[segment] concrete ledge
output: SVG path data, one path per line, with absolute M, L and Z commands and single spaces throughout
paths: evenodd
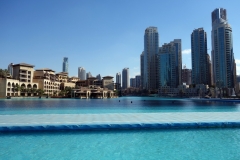
M 93 130 L 116 129 L 146 129 L 150 128 L 155 129 L 161 129 L 194 128 L 201 128 L 234 127 L 240 127 L 240 112 L 198 112 L 178 113 L 126 113 L 98 114 L 50 114 L 28 115 L 0 115 L 0 131 L 4 132 L 5 131 L 40 131 L 63 130 Z
M 93 125 L 52 125 L 32 126 L 0 126 L 0 131 L 2 132 L 23 131 L 46 131 L 67 130 L 95 130 L 116 129 L 174 129 L 195 128 L 239 128 L 240 126 L 240 122 L 214 122 L 210 123 L 163 123 L 143 124 L 113 124 Z

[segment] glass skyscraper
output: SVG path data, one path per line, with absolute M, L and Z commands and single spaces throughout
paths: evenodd
M 64 72 L 68 72 L 68 59 L 69 58 L 65 57 L 63 59 L 63 66 L 62 71 Z
M 170 43 L 168 44 L 165 43 L 162 47 L 159 48 L 159 83 L 160 87 L 165 86 L 170 86 L 171 88 L 175 88 L 176 86 L 176 66 L 175 68 L 176 61 L 175 50 L 176 50 L 174 45 Z
M 191 35 L 191 48 L 192 66 L 192 76 L 191 81 L 192 79 L 192 84 L 198 84 L 211 85 L 211 76 L 209 70 L 210 70 L 209 61 L 207 50 L 207 35 L 203 28 L 194 29 Z
M 159 85 L 158 74 L 158 58 L 159 40 L 159 36 L 158 32 L 157 27 L 149 27 L 145 30 L 144 39 L 144 55 L 143 53 L 144 59 L 144 65 L 143 76 L 141 72 L 141 76 L 143 77 L 143 89 L 154 90 L 158 89 Z
M 234 86 L 234 77 L 236 77 L 235 63 L 233 49 L 232 33 L 232 29 L 227 20 L 227 13 L 226 9 L 220 8 L 216 8 L 212 13 L 212 57 L 213 83 L 218 87 L 233 88 Z
M 124 68 L 122 71 L 122 89 L 127 89 L 129 86 L 129 68 Z
M 119 72 L 117 73 L 116 74 L 116 82 L 119 86 L 120 88 L 121 86 L 121 73 Z
M 181 83 L 182 79 L 181 75 L 182 67 L 181 43 L 181 39 L 177 39 L 167 44 L 168 43 L 166 43 L 159 48 L 159 72 L 159 87 L 168 86 L 171 88 L 177 88 Z
M 144 50 L 140 56 L 140 69 L 141 67 L 140 71 L 141 69 L 141 75 L 140 86 L 138 86 L 142 88 L 140 89 L 143 89 L 144 83 Z

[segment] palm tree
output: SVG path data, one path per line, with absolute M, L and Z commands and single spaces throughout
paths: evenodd
M 36 94 L 37 89 L 35 88 L 31 88 L 31 92 L 33 96 L 34 94 L 35 92 Z
M 65 87 L 65 90 L 64 88 L 66 96 L 71 96 L 72 88 L 70 87 Z
M 45 91 L 41 89 L 37 89 L 37 91 L 36 91 L 40 97 L 44 94 Z
M 31 94 L 31 88 L 26 88 L 25 92 L 26 90 L 27 93 L 27 97 L 29 94 L 30 92 Z
M 25 95 L 26 89 L 26 88 L 22 86 L 20 88 L 20 92 L 24 92 Z
M 2 70 L 4 69 L 0 69 L 0 77 L 2 78 L 6 78 L 9 74 L 8 70 L 6 69 Z
M 18 85 L 15 85 L 13 91 L 15 96 L 15 92 L 17 92 L 18 93 L 21 89 L 22 88 Z

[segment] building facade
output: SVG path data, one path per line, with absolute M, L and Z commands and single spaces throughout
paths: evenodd
M 136 79 L 134 78 L 130 78 L 130 87 L 131 87 L 135 88 L 136 86 Z
M 8 65 L 8 71 L 11 77 L 13 76 L 13 65 L 15 64 L 11 63 Z
M 135 86 L 136 88 L 140 88 L 141 84 L 141 76 L 140 75 L 136 75 L 135 78 L 136 83 Z
M 93 77 L 92 76 L 91 72 L 87 72 L 89 73 L 86 73 L 86 79 Z
M 34 71 L 33 83 L 34 82 L 39 84 L 39 89 L 40 89 L 44 90 L 44 94 L 49 95 L 58 95 L 58 94 L 60 91 L 60 83 L 58 78 L 55 74 L 55 71 L 52 70 L 47 68 L 42 68 L 44 69 L 38 69 Z
M 86 80 L 86 71 L 83 67 L 79 67 L 78 70 L 78 78 L 80 78 L 80 80 Z
M 68 74 L 68 59 L 69 58 L 65 57 L 63 59 L 63 65 L 62 72 L 67 72 Z
M 116 87 L 118 90 L 121 89 L 121 73 L 119 72 L 117 73 L 116 74 L 116 86 L 118 87 Z
M 141 77 L 140 88 L 143 89 L 144 83 L 144 50 L 140 56 L 140 71 Z
M 210 85 L 211 83 L 211 75 L 209 75 L 209 69 L 210 71 L 209 65 L 209 61 L 210 61 L 207 51 L 207 35 L 203 28 L 194 29 L 191 35 L 191 48 L 192 66 L 192 83 L 195 84 L 201 84 Z
M 144 89 L 153 90 L 157 90 L 159 86 L 158 73 L 158 57 L 159 41 L 159 37 L 157 27 L 149 27 L 145 30 L 144 39 L 144 60 L 143 65 L 144 63 L 143 79 L 143 87 Z
M 122 89 L 127 89 L 129 86 L 129 68 L 124 68 L 122 71 Z
M 181 73 L 182 69 L 182 50 L 181 39 L 175 39 L 171 42 L 169 43 L 172 43 L 174 45 L 175 49 L 175 57 L 176 61 L 175 59 L 176 64 L 175 62 L 176 72 L 176 84 L 177 86 L 182 84 L 182 77 L 181 75 L 182 71 Z
M 166 43 L 159 48 L 159 87 L 165 86 L 169 86 L 171 88 L 175 88 L 179 85 L 181 84 L 182 78 L 181 73 L 182 75 L 182 70 L 179 71 L 180 66 L 182 65 L 181 54 L 181 40 L 177 39 L 179 40 L 175 40 L 169 43 Z
M 99 74 L 95 77 L 100 81 L 102 80 L 102 79 L 100 74 Z
M 227 13 L 226 9 L 220 8 L 216 8 L 212 13 L 212 44 L 212 64 L 213 82 L 217 87 L 224 88 L 234 88 L 234 77 L 236 77 L 235 64 L 233 49 L 232 30 L 231 26 L 228 24 L 227 17 Z
M 192 84 L 191 80 L 191 76 L 192 70 L 187 68 L 185 64 L 182 70 L 182 83 L 188 85 Z

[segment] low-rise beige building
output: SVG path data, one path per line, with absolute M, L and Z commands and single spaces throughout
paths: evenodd
M 107 88 L 102 88 L 98 86 L 92 85 L 87 86 L 89 87 L 81 87 L 78 89 L 73 89 L 72 92 L 72 98 L 80 98 L 82 99 L 87 98 L 85 99 L 92 98 L 111 98 L 116 97 L 116 96 L 112 90 L 108 90 Z
M 102 88 L 108 88 L 110 90 L 114 90 L 114 84 L 113 77 L 109 76 L 105 76 L 104 78 L 103 76 L 102 83 Z
M 68 82 L 68 73 L 66 72 L 60 72 L 55 74 L 57 75 L 56 76 L 59 82 L 65 83 Z
M 37 83 L 39 84 L 39 88 L 45 91 L 44 94 L 51 95 L 58 95 L 58 94 L 60 91 L 60 87 L 61 83 L 59 82 L 58 78 L 55 74 L 55 71 L 52 70 L 48 68 L 44 68 L 42 69 L 38 69 L 34 71 L 34 75 L 33 82 Z
M 16 64 L 12 65 L 13 75 L 12 73 L 12 78 L 7 78 L 1 79 L 1 84 L 0 82 L 1 88 L 1 97 L 12 96 L 32 96 L 37 94 L 36 91 L 38 88 L 38 83 L 35 83 L 32 81 L 34 69 L 33 68 L 34 66 L 29 64 L 23 63 L 18 63 L 20 64 Z M 16 91 L 16 86 L 20 86 L 19 87 L 18 89 L 21 91 Z

